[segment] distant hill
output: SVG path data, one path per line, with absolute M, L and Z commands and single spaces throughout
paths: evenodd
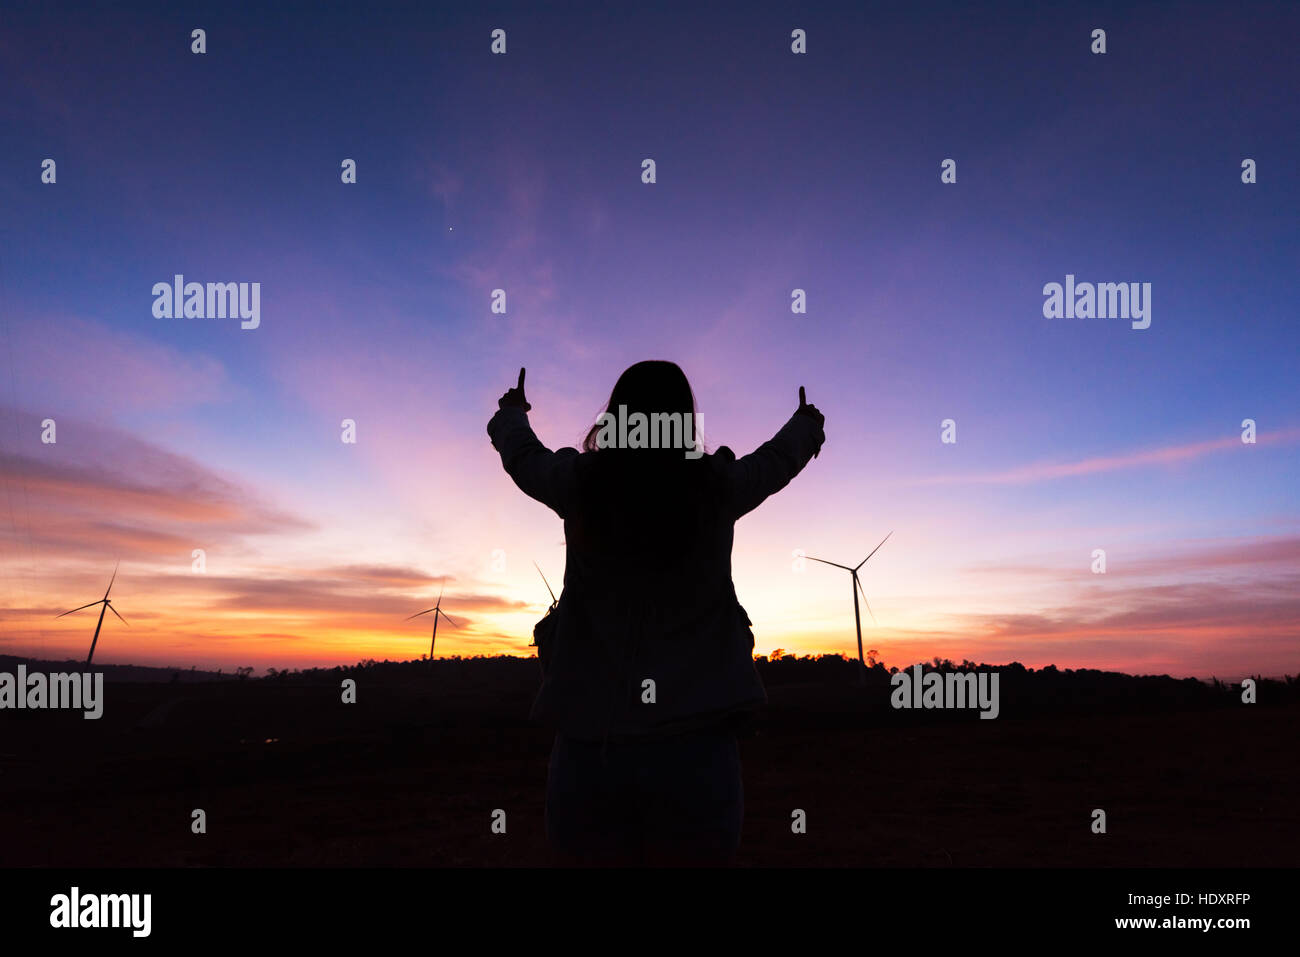
M 120 665 L 93 663 L 91 670 L 104 673 L 106 682 L 202 682 L 237 679 L 237 675 L 228 673 L 201 671 L 191 668 L 154 667 L 135 665 Z M 39 659 L 18 656 L 0 655 L 0 671 L 15 673 L 19 664 L 25 665 L 29 672 L 36 671 L 50 673 L 85 672 L 85 661 L 69 659 L 60 661 Z

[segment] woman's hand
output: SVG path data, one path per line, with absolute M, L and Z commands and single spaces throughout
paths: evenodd
M 524 391 L 525 377 L 525 368 L 520 368 L 517 386 L 507 390 L 499 400 L 498 405 L 499 409 L 510 407 L 521 407 L 525 413 L 531 410 L 531 405 L 527 402 Z
M 802 385 L 799 389 L 799 405 L 797 409 L 797 414 L 802 414 L 810 416 L 816 421 L 819 426 L 823 426 L 825 421 L 822 413 L 813 405 L 808 404 L 806 401 L 805 389 Z
M 799 405 L 797 409 L 796 414 L 806 415 L 815 420 L 819 427 L 824 427 L 824 415 L 813 405 L 808 404 L 806 401 L 805 389 L 802 385 L 799 389 Z M 818 457 L 820 448 L 814 454 L 814 458 Z

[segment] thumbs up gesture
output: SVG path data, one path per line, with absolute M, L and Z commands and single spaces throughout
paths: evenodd
M 807 403 L 805 389 L 802 385 L 799 389 L 799 401 L 797 413 L 807 415 L 813 418 L 819 426 L 824 425 L 824 416 L 815 406 Z
M 499 409 L 515 406 L 521 408 L 526 412 L 531 411 L 531 406 L 527 401 L 525 395 L 525 368 L 521 367 L 516 387 L 507 390 L 499 400 L 498 405 Z
M 813 419 L 819 427 L 824 427 L 824 415 L 813 405 L 808 404 L 806 400 L 805 388 L 802 385 L 799 389 L 799 404 L 795 414 L 805 415 Z M 814 458 L 818 456 L 820 448 L 814 454 Z

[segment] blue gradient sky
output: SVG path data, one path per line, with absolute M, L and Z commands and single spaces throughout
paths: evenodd
M 755 623 L 757 651 L 855 651 L 848 584 L 832 569 L 792 569 L 792 550 L 853 564 L 894 529 L 863 579 L 877 620 L 863 638 L 896 665 L 934 656 L 1201 675 L 1294 672 L 1300 648 L 1300 458 L 1296 57 L 1296 6 L 1087 5 L 1065 14 L 1031 5 L 799 6 L 753 4 L 705 12 L 486 4 L 467 12 L 308 4 L 265 15 L 204 8 L 90 14 L 19 6 L 0 35 L 0 310 L 2 652 L 80 655 L 93 622 L 52 615 L 95 598 L 121 557 L 115 604 L 133 624 L 100 638 L 99 659 L 212 666 L 329 664 L 428 652 L 424 626 L 400 621 L 447 588 L 446 606 L 466 627 L 439 634 L 439 653 L 523 653 L 547 599 L 531 561 L 559 580 L 564 563 L 560 520 L 512 487 L 483 431 L 497 398 L 526 365 L 534 428 L 551 447 L 577 443 L 625 366 L 650 357 L 676 360 L 693 380 L 709 445 L 749 452 L 786 421 L 802 384 L 827 417 L 827 446 L 801 477 L 737 526 L 736 589 Z M 244 331 L 235 320 L 155 319 L 150 288 L 178 273 L 193 281 L 260 281 L 261 328 Z M 1076 279 L 1152 283 L 1152 324 L 1042 318 L 1043 284 Z M 492 28 L 507 29 L 508 55 L 488 54 Z M 790 315 L 792 288 L 808 290 L 808 316 Z M 808 30 L 809 54 L 789 53 L 792 28 Z M 358 184 L 339 183 L 343 157 L 358 161 Z M 1260 443 L 1241 445 L 1240 422 L 1256 419 Z M 1092 28 L 1107 29 L 1108 53 L 1089 53 Z M 58 421 L 58 445 L 39 442 L 44 417 Z M 192 28 L 207 29 L 208 53 L 190 54 Z M 507 316 L 489 312 L 494 287 L 508 291 Z M 341 419 L 357 420 L 358 444 L 339 442 Z M 1259 183 L 1240 183 L 1242 158 L 1257 160 Z M 57 159 L 58 184 L 39 182 L 44 157 Z M 957 420 L 957 445 L 939 443 L 943 418 Z M 958 183 L 940 184 L 940 161 L 957 160 Z M 207 549 L 207 574 L 191 574 L 191 549 Z M 1107 575 L 1091 574 L 1092 549 L 1107 549 Z M 640 182 L 642 158 L 656 159 L 658 183 Z

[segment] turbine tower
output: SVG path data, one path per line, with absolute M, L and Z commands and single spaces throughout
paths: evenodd
M 64 613 L 55 618 L 59 618 L 96 605 L 102 605 L 101 611 L 92 641 L 86 663 L 88 667 L 91 663 L 104 618 L 105 611 L 111 611 L 129 627 L 129 623 L 112 607 L 109 597 L 120 561 L 116 565 L 108 587 L 103 598 L 96 601 Z
M 858 650 L 860 667 L 859 672 L 860 684 L 866 684 L 866 666 L 863 653 L 858 593 L 862 591 L 862 600 L 872 618 L 873 624 L 875 620 L 858 576 L 858 571 L 879 549 L 892 534 L 892 530 L 874 550 L 855 567 L 851 567 L 808 556 L 809 559 L 849 571 L 851 575 L 851 586 L 853 597 Z
M 410 620 L 432 612 L 434 614 L 432 635 L 430 653 L 430 663 L 432 666 L 434 647 L 436 643 L 436 634 L 439 616 L 446 619 L 454 627 L 459 627 L 455 621 L 451 617 L 441 610 L 440 605 L 443 592 L 441 589 L 438 601 L 434 607 L 410 616 L 406 620 Z

